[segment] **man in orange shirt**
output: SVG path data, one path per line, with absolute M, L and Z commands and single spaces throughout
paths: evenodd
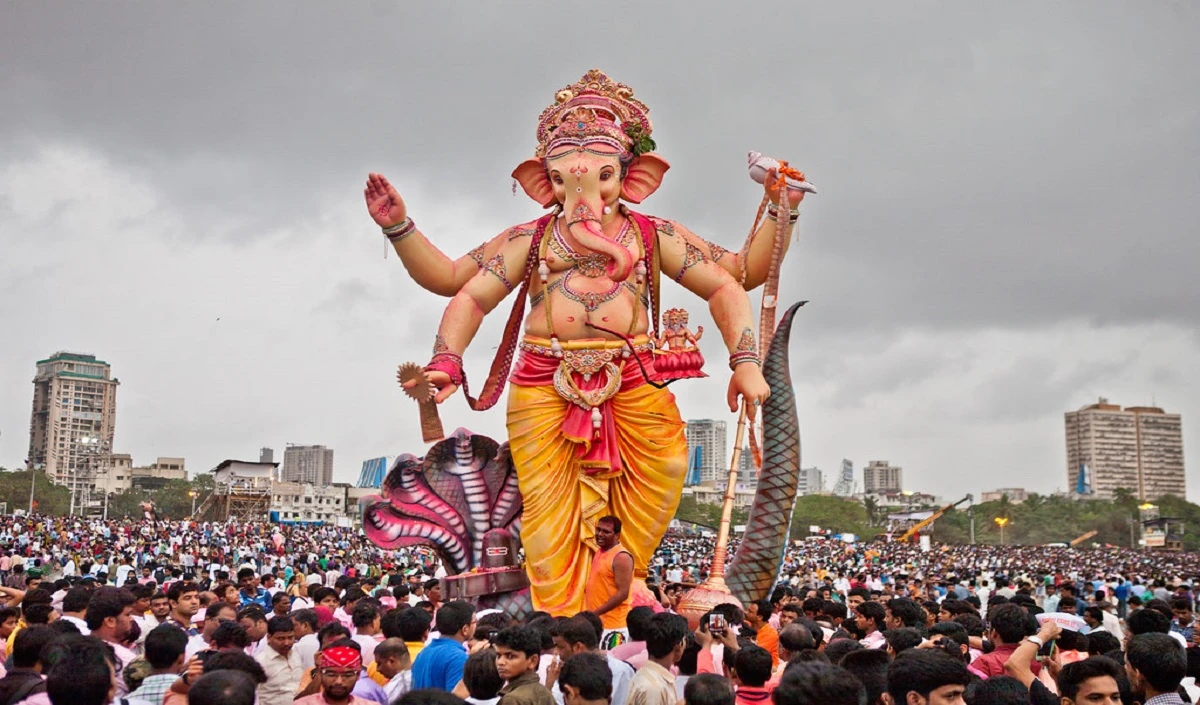
M 599 549 L 592 559 L 591 570 L 584 594 L 584 609 L 599 616 L 606 634 L 612 631 L 620 631 L 626 635 L 626 618 L 632 606 L 633 557 L 620 543 L 621 521 L 614 516 L 605 516 L 596 521 L 595 541 Z
M 771 603 L 767 600 L 758 600 L 748 604 L 745 616 L 745 623 L 757 632 L 756 644 L 769 652 L 772 658 L 772 669 L 779 664 L 779 636 L 777 630 L 769 625 L 769 621 L 773 611 Z

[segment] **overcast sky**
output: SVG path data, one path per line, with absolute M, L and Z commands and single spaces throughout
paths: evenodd
M 1189 495 L 1200 497 L 1200 296 L 1196 215 L 1200 185 L 1200 10 L 1186 2 L 759 4 L 693 2 L 442 2 L 3 3 L 0 14 L 0 465 L 18 467 L 26 456 L 34 362 L 58 350 L 93 352 L 111 363 L 120 381 L 115 447 L 141 464 L 176 454 L 200 472 L 227 458 L 256 459 L 259 446 L 318 443 L 335 448 L 335 480 L 354 481 L 364 458 L 422 451 L 416 409 L 393 382 L 397 363 L 425 360 L 445 301 L 414 285 L 363 210 L 361 186 L 368 171 L 382 171 L 398 185 L 422 230 L 453 256 L 541 210 L 513 187 L 508 173 L 533 151 L 535 120 L 557 90 L 594 66 L 630 85 L 651 108 L 659 151 L 674 167 L 643 211 L 679 221 L 730 249 L 741 244 L 762 191 L 745 176 L 745 153 L 753 149 L 793 161 L 821 190 L 804 203 L 799 239 L 785 263 L 781 300 L 811 299 L 798 320 L 791 345 L 806 464 L 834 473 L 842 460 L 886 459 L 904 467 L 906 486 L 948 497 L 1006 485 L 1048 492 L 1067 486 L 1063 413 L 1105 396 L 1123 405 L 1156 404 L 1184 415 Z M 716 334 L 703 339 L 711 379 L 674 385 L 685 418 L 726 418 L 724 352 Z M 503 437 L 503 409 L 474 414 L 458 394 L 441 411 L 448 432 L 458 426 Z M 483 380 L 508 304 L 486 324 L 467 356 L 469 376 Z M 668 289 L 666 303 L 691 307 L 693 323 L 711 322 L 703 304 L 680 289 Z

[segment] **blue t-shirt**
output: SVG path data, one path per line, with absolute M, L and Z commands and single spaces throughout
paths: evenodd
M 447 638 L 439 638 L 430 642 L 418 655 L 411 668 L 412 674 L 412 690 L 426 689 L 428 688 L 452 692 L 462 679 L 464 666 L 468 658 L 467 651 L 461 643 Z

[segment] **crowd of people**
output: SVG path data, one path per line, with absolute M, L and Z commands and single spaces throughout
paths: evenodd
M 579 613 L 512 615 L 443 596 L 445 572 L 429 549 L 381 550 L 350 528 L 6 516 L 0 527 L 0 705 L 362 705 L 809 705 L 1117 705 L 1168 705 L 1200 698 L 1200 631 L 1193 627 L 1200 556 L 1117 549 L 934 545 L 931 551 L 895 543 L 849 544 L 824 538 L 791 542 L 770 598 L 739 606 L 725 603 L 700 616 L 685 609 L 687 592 L 705 578 L 712 537 L 670 532 L 655 555 L 647 587 L 652 600 L 637 602 L 622 588 L 621 523 L 605 517 L 596 581 L 613 584 Z

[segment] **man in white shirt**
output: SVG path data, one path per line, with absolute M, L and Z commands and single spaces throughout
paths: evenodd
M 374 655 L 377 671 L 389 681 L 384 687 L 388 702 L 394 702 L 411 689 L 411 672 L 408 647 L 402 639 L 392 638 L 380 642 L 374 649 Z
M 267 681 L 258 687 L 258 701 L 260 705 L 290 705 L 299 687 L 303 671 L 299 655 L 292 649 L 295 642 L 294 624 L 289 617 L 271 617 L 268 624 L 267 646 L 257 655 L 256 660 L 262 667 L 267 676 Z
M 634 675 L 634 668 L 627 663 L 610 655 L 599 651 L 599 635 L 596 631 L 597 627 L 602 629 L 602 625 L 592 623 L 586 616 L 575 616 L 558 625 L 556 634 L 553 639 L 557 659 L 564 662 L 573 655 L 591 652 L 605 657 L 612 675 L 612 687 L 610 705 L 625 705 L 628 695 L 630 683 Z M 564 705 L 564 695 L 561 689 L 552 683 L 550 689 L 557 704 Z
M 86 636 L 90 634 L 86 621 L 86 612 L 91 596 L 91 591 L 81 587 L 74 587 L 64 595 L 62 603 L 62 619 L 73 624 L 79 629 L 81 634 Z

